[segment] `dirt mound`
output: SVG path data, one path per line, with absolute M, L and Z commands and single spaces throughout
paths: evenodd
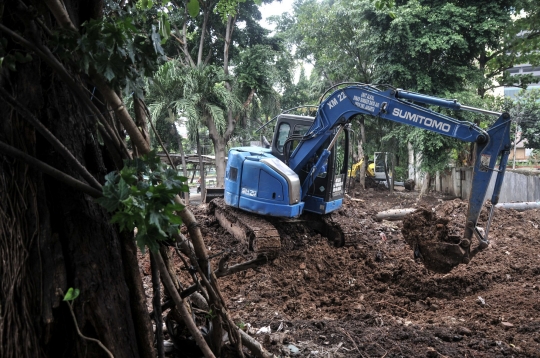
M 374 221 L 371 214 L 388 209 L 420 207 L 448 221 L 445 229 L 448 236 L 463 236 L 467 203 L 459 200 L 447 201 L 445 197 L 428 197 L 417 203 L 415 193 L 390 193 L 372 190 L 359 192 L 356 201 L 347 200 L 341 210 L 341 217 L 358 217 L 356 226 L 350 230 L 362 233 L 354 246 L 337 248 L 325 237 L 298 222 L 285 223 L 278 227 L 282 240 L 282 249 L 280 257 L 265 266 L 218 279 L 231 315 L 239 326 L 251 327 L 249 332 L 269 350 L 278 356 L 313 357 L 495 357 L 503 356 L 540 357 L 540 209 L 521 212 L 496 209 L 490 229 L 490 247 L 480 253 L 467 265 L 459 265 L 446 274 L 434 273 L 415 260 L 413 252 L 402 236 L 402 222 Z M 250 258 L 243 245 L 224 230 L 202 209 L 194 209 L 212 256 L 216 254 L 214 268 L 224 251 L 231 255 L 229 266 Z M 479 227 L 484 225 L 488 215 L 483 211 Z

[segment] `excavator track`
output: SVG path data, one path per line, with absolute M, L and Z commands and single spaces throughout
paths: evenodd
M 222 227 L 226 229 L 229 233 L 246 244 L 250 251 L 252 251 L 258 256 L 265 256 L 270 259 L 276 258 L 279 254 L 281 247 L 281 241 L 279 233 L 273 225 L 261 216 L 243 211 L 232 207 L 225 204 L 224 199 L 219 198 L 210 201 L 210 210 L 214 215 Z
M 344 206 L 353 205 L 348 210 L 342 209 L 326 215 L 320 215 L 306 212 L 296 219 L 289 219 L 273 217 L 270 218 L 247 212 L 226 205 L 223 198 L 211 200 L 209 208 L 222 227 L 235 237 L 245 243 L 247 248 L 258 256 L 264 255 L 269 259 L 273 259 L 279 256 L 281 245 L 280 233 L 275 227 L 280 227 L 281 231 L 286 230 L 287 224 L 303 225 L 307 231 L 314 230 L 329 240 L 335 247 L 354 246 L 364 241 L 368 229 L 374 221 L 374 213 L 368 212 L 360 208 L 355 208 L 353 203 L 346 202 Z

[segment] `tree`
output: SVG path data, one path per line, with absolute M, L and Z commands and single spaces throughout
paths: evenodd
M 253 52 L 255 44 L 272 45 L 267 38 L 269 31 L 262 28 L 257 22 L 262 17 L 254 1 L 227 1 L 207 0 L 197 2 L 200 6 L 188 9 L 191 16 L 187 16 L 187 11 L 178 17 L 178 21 L 181 27 L 176 26 L 173 35 L 181 51 L 179 58 L 180 62 L 191 69 L 202 68 L 209 65 L 222 67 L 224 75 L 224 86 L 230 93 L 234 93 L 234 83 L 231 76 L 230 65 L 244 48 L 251 48 Z M 224 183 L 226 146 L 231 138 L 236 124 L 236 118 L 235 107 L 227 108 L 225 122 L 216 122 L 221 116 L 197 116 L 203 120 L 202 124 L 208 128 L 209 136 L 214 145 L 214 152 L 216 159 L 216 167 L 217 185 L 222 187 Z M 250 102 L 254 92 L 250 90 L 245 98 L 241 99 L 242 103 Z M 241 29 L 237 28 L 238 22 L 245 22 L 245 27 Z M 208 103 L 212 102 L 202 98 L 201 101 Z M 223 14 L 224 8 L 231 12 Z
M 530 90 L 522 90 L 513 101 L 507 104 L 507 109 L 516 122 L 516 132 L 521 131 L 520 139 L 514 144 L 517 144 L 525 139 L 527 143 L 527 148 L 540 149 L 540 90 L 536 89 L 532 89 Z M 514 137 L 514 141 L 518 140 Z
M 290 48 L 295 50 L 297 58 L 312 64 L 315 70 L 326 83 L 326 87 L 345 81 L 357 81 L 367 83 L 372 83 L 375 55 L 372 50 L 373 45 L 369 33 L 368 23 L 362 14 L 369 2 L 331 1 L 304 0 L 295 2 L 294 16 L 286 14 L 280 18 L 274 19 L 280 32 L 279 36 L 283 38 L 290 43 Z
M 0 75 L 1 146 L 0 221 L 2 287 L 0 291 L 1 312 L 0 355 L 7 357 L 103 355 L 103 351 L 94 343 L 85 341 L 76 334 L 75 324 L 86 335 L 98 339 L 117 357 L 149 356 L 153 353 L 151 327 L 144 300 L 144 293 L 138 272 L 134 242 L 121 234 L 109 221 L 109 216 L 90 196 L 101 193 L 100 183 L 125 152 L 120 146 L 113 147 L 120 137 L 102 113 L 109 113 L 108 109 L 119 110 L 119 106 L 103 107 L 103 93 L 95 92 L 93 97 L 59 59 L 61 48 L 53 55 L 54 38 L 60 36 L 67 40 L 83 22 L 99 18 L 101 10 L 97 1 L 87 3 L 87 11 L 78 12 L 78 2 L 64 1 L 66 12 L 58 11 L 59 2 L 49 1 L 38 8 L 31 9 L 23 2 L 5 2 L 0 25 L 2 48 L 8 54 L 19 53 L 25 60 L 8 67 L 7 61 L 3 63 Z M 77 322 L 73 320 L 68 307 L 61 299 L 70 286 L 81 290 L 73 308 Z M 65 184 L 76 180 L 84 191 Z M 32 158 L 42 169 L 27 165 Z M 97 82 L 104 84 L 98 75 L 93 75 Z M 143 137 L 132 135 L 134 143 Z
M 0 304 L 0 353 L 2 357 L 69 356 L 104 356 L 103 346 L 116 357 L 155 356 L 152 330 L 137 262 L 133 231 L 120 232 L 119 227 L 110 223 L 110 215 L 92 199 L 97 197 L 108 210 L 118 206 L 130 207 L 139 213 L 138 222 L 147 225 L 138 239 L 155 249 L 157 243 L 145 241 L 156 232 L 189 247 L 187 260 L 202 270 L 201 282 L 212 294 L 216 315 L 212 317 L 213 329 L 208 340 L 217 356 L 221 351 L 224 326 L 232 340 L 241 348 L 238 331 L 228 317 L 211 269 L 201 233 L 192 214 L 181 206 L 181 200 L 175 193 L 182 189 L 181 178 L 171 170 L 144 174 L 143 169 L 156 170 L 164 167 L 158 159 L 151 155 L 142 102 L 136 97 L 134 119 L 129 113 L 120 93 L 142 93 L 142 76 L 155 70 L 162 59 L 161 36 L 166 3 L 156 3 L 157 8 L 148 8 L 149 2 L 141 1 L 134 7 L 121 7 L 113 2 L 90 1 L 86 2 L 48 0 L 32 9 L 23 1 L 3 3 L 0 21 L 2 65 L 0 69 L 0 234 L 1 275 Z M 151 256 L 166 289 L 171 295 L 187 327 L 206 357 L 215 356 L 198 328 L 194 323 L 172 280 L 161 252 L 153 250 Z M 164 200 L 165 206 L 141 214 L 140 195 Z M 133 211 L 114 212 L 114 217 L 124 229 Z M 146 27 L 148 19 L 161 12 L 161 26 Z M 187 227 L 191 241 L 184 239 L 178 230 L 180 219 Z M 148 155 L 151 164 L 133 156 Z M 174 224 L 164 228 L 166 221 Z M 158 333 L 162 323 L 156 323 Z

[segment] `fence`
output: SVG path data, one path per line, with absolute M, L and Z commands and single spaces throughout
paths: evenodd
M 536 202 L 540 201 L 540 172 L 536 173 L 532 172 L 527 174 L 512 172 L 507 170 L 504 179 L 501 190 L 499 201 L 500 203 L 511 202 Z M 436 175 L 435 184 L 435 190 L 441 192 L 468 200 L 470 195 L 472 180 L 472 167 L 464 167 L 460 168 L 453 168 L 447 172 L 441 173 Z M 497 175 L 493 174 L 485 199 L 491 198 L 496 176 Z

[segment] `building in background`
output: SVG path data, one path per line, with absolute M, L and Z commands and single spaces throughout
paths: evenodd
M 528 64 L 521 64 L 523 65 L 518 65 L 508 70 L 511 76 L 532 74 L 534 76 L 540 76 L 540 67 L 534 67 Z M 522 88 L 516 87 L 504 87 L 504 97 L 515 98 L 521 89 Z M 535 89 L 540 89 L 540 82 L 529 85 L 526 90 L 537 88 Z
M 520 142 L 521 134 L 518 127 L 518 131 L 515 133 L 516 139 L 516 143 L 509 157 L 509 162 L 515 160 L 516 163 L 523 163 L 529 161 L 529 157 L 533 150 L 529 148 L 526 148 L 527 143 L 525 139 Z M 511 76 L 522 75 L 527 75 L 540 76 L 540 66 L 532 66 L 529 64 L 521 64 L 507 70 Z M 496 95 L 500 95 L 514 100 L 522 89 L 521 87 L 506 86 L 495 92 Z M 526 90 L 540 89 L 540 81 L 529 85 Z

